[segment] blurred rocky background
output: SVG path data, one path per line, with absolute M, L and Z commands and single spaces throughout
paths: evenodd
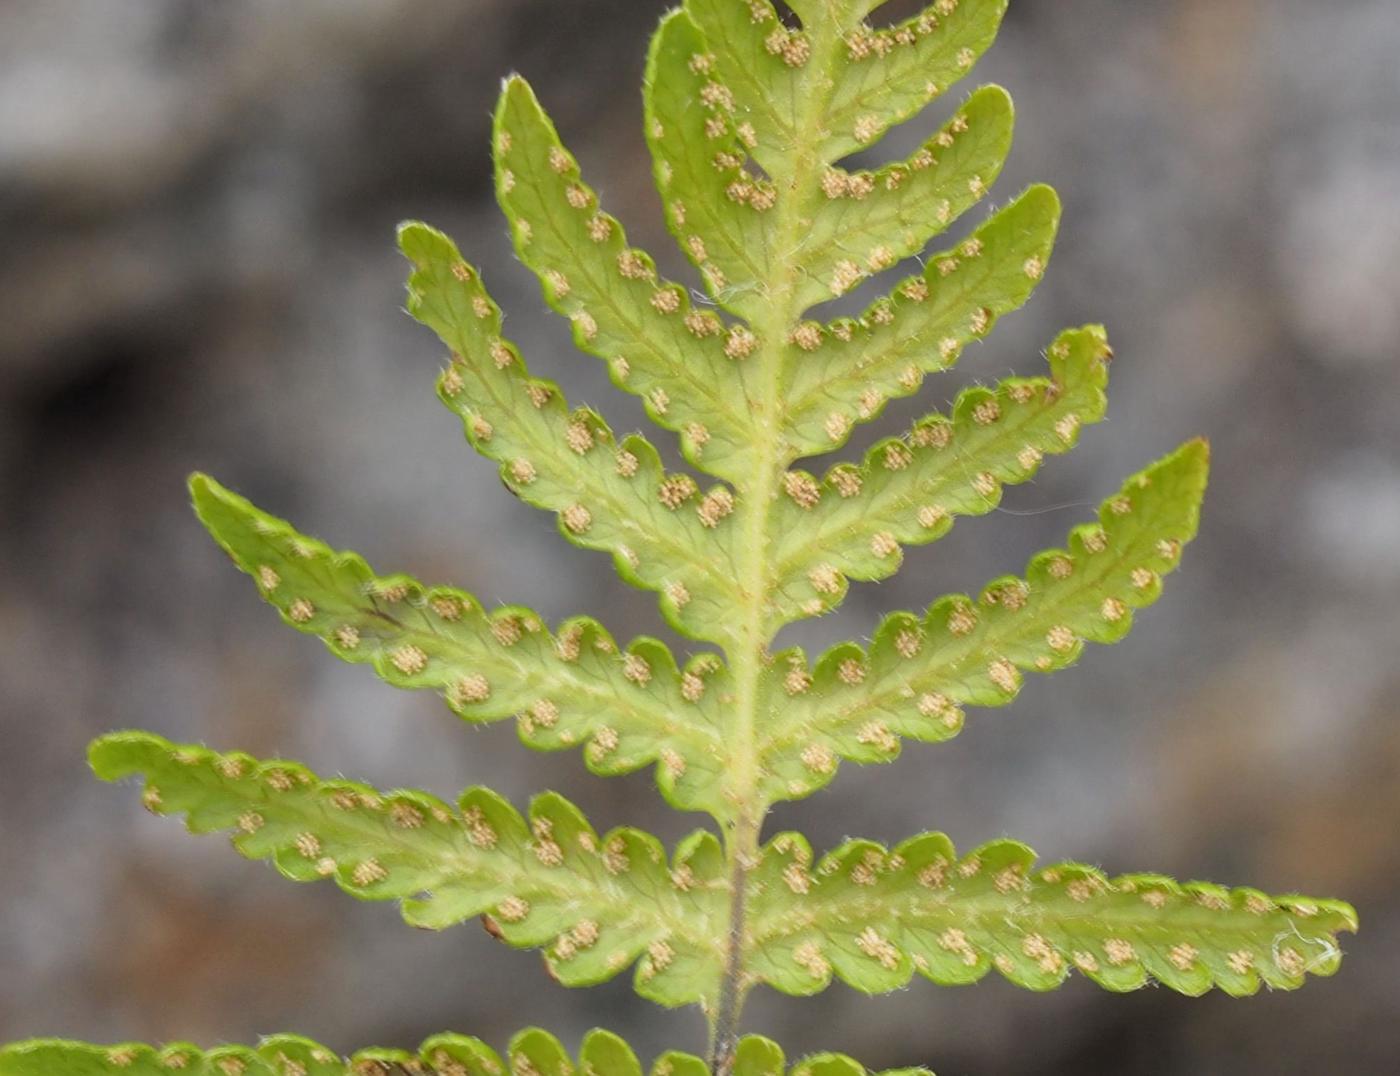
M 488 188 L 487 123 L 499 77 L 515 67 L 533 79 L 596 186 L 670 272 L 686 272 L 664 236 L 640 133 L 638 89 L 655 0 L 0 0 L 0 1040 L 31 1035 L 235 1041 L 289 1028 L 345 1049 L 461 1029 L 500 1042 L 527 1021 L 573 1036 L 597 1022 L 629 1033 L 645 1051 L 701 1043 L 699 1018 L 634 1001 L 625 983 L 568 993 L 471 925 L 437 936 L 403 928 L 393 907 L 353 903 L 330 886 L 299 886 L 140 810 L 136 796 L 89 780 L 84 743 L 117 726 L 304 759 L 321 771 L 451 793 L 487 781 L 518 799 L 550 786 L 577 798 L 600 826 L 642 821 L 675 838 L 698 820 L 663 814 L 649 778 L 589 781 L 573 756 L 526 756 L 509 726 L 466 729 L 431 698 L 397 694 L 281 626 L 187 511 L 183 479 L 198 467 L 373 563 L 471 587 L 488 602 L 530 602 L 552 618 L 592 611 L 621 635 L 666 633 L 649 597 L 618 584 L 603 560 L 559 541 L 552 520 L 508 497 L 432 394 L 440 349 L 403 315 L 394 223 L 418 215 L 450 231 L 488 274 L 532 363 L 629 430 L 644 418 L 569 341 L 510 250 Z M 1040 998 L 1000 983 L 868 999 L 840 987 L 811 1002 L 759 995 L 748 1022 L 799 1051 L 841 1047 L 875 1066 L 926 1063 L 960 1074 L 1393 1072 L 1400 1044 L 1400 343 L 1400 17 L 1392 0 L 1014 0 L 1001 44 L 977 72 L 1017 95 L 1021 134 L 998 199 L 1038 178 L 1066 197 L 1065 239 L 1035 302 L 851 449 L 947 400 L 962 382 L 1039 369 L 1038 351 L 1062 325 L 1107 319 L 1115 342 L 1111 419 L 988 518 L 966 522 L 885 585 L 857 587 L 845 611 L 790 636 L 813 647 L 871 630 L 879 615 L 1020 567 L 1137 468 L 1192 434 L 1213 438 L 1216 470 L 1202 533 L 1183 570 L 1129 640 L 1027 690 L 1013 709 L 979 715 L 953 744 L 908 750 L 894 770 L 845 768 L 835 788 L 778 816 L 826 846 L 851 833 L 891 840 L 933 825 L 967 846 L 1008 833 L 1053 856 L 1353 899 L 1364 926 L 1340 975 L 1293 994 L 1188 1000 L 1157 989 L 1111 998 L 1081 980 Z M 930 114 L 881 149 L 900 154 L 938 121 Z

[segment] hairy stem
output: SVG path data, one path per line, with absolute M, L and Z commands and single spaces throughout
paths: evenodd
M 780 192 L 774 241 L 780 269 L 770 286 L 766 315 L 756 327 L 763 345 L 755 359 L 761 391 L 754 407 L 756 445 L 751 481 L 741 491 L 746 553 L 739 567 L 741 626 L 737 653 L 729 655 L 737 682 L 731 757 L 734 762 L 725 793 L 732 812 L 724 833 L 731 893 L 725 964 L 711 1020 L 710 1066 L 713 1076 L 732 1076 L 740 1018 L 748 985 L 746 963 L 746 914 L 748 877 L 757 862 L 762 824 L 768 808 L 759 791 L 758 719 L 760 678 L 768 658 L 773 503 L 781 493 L 783 475 L 792 459 L 783 434 L 783 364 L 788 334 L 802 313 L 798 292 L 802 271 L 795 254 L 807 225 L 808 203 L 821 164 L 810 151 L 827 104 L 827 92 L 809 93 L 797 115 L 788 174 L 772 176 Z M 819 74 L 836 60 L 841 41 L 834 19 L 816 19 L 810 28 L 814 83 L 826 90 L 832 83 Z
M 745 915 L 747 896 L 747 874 L 746 857 L 736 856 L 730 870 L 731 900 L 725 965 L 718 998 L 711 1023 L 710 1052 L 711 1073 L 728 1073 L 732 1071 L 739 1037 L 739 1023 L 745 992 L 743 980 Z M 758 826 L 741 820 L 728 835 L 732 846 L 748 845 L 756 849 Z M 745 839 L 738 834 L 738 827 L 747 825 L 752 831 L 752 836 Z

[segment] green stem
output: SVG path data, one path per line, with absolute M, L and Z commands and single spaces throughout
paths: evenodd
M 747 870 L 745 857 L 736 855 L 730 869 L 731 901 L 725 967 L 710 1030 L 710 1069 L 715 1075 L 732 1073 L 739 1036 L 739 1022 L 746 992 L 743 965 L 747 893 Z M 731 849 L 748 845 L 756 851 L 759 825 L 748 826 L 742 820 L 727 836 Z M 751 835 L 746 836 L 737 832 L 741 826 L 751 830 Z
M 780 190 L 773 239 L 777 280 L 772 280 L 765 319 L 755 326 L 761 339 L 755 382 L 761 389 L 751 411 L 755 441 L 751 481 L 739 492 L 745 540 L 739 570 L 740 622 L 736 652 L 728 655 L 736 676 L 737 692 L 730 738 L 732 766 L 726 786 L 726 800 L 731 812 L 724 831 L 731 898 L 724 968 L 710 1017 L 710 1068 L 713 1076 L 732 1076 L 740 1019 L 749 984 L 746 970 L 748 879 L 758 860 L 760 835 L 769 804 L 762 799 L 758 733 L 760 683 L 772 635 L 769 594 L 773 567 L 771 513 L 792 457 L 784 433 L 783 373 L 788 334 L 803 312 L 797 294 L 803 271 L 795 255 L 807 225 L 808 205 L 821 164 L 811 150 L 829 97 L 830 79 L 826 76 L 842 44 L 834 18 L 818 19 L 810 27 L 814 92 L 806 95 L 794 127 L 789 174 L 772 177 Z

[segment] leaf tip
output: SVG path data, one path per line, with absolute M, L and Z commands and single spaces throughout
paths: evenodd
M 539 109 L 538 98 L 529 82 L 520 72 L 512 72 L 502 80 L 500 94 L 500 105 L 496 114 L 496 122 L 498 126 L 506 121 L 505 109 L 509 106 L 532 106 Z
M 684 7 L 680 5 L 676 5 L 663 11 L 658 22 L 658 34 L 672 24 L 678 20 L 687 16 Z
M 985 109 L 990 113 L 1005 113 L 1013 116 L 1015 109 L 1013 97 L 1006 88 L 996 83 L 988 83 L 977 88 L 969 97 L 965 108 L 969 111 Z
M 131 730 L 108 733 L 95 739 L 88 745 L 87 754 L 89 766 L 98 779 L 110 782 L 119 781 L 138 771 L 140 767 L 135 756 L 141 749 L 163 741 L 149 733 Z
M 396 236 L 400 252 L 418 268 L 424 268 L 436 259 L 456 260 L 460 257 L 453 242 L 442 232 L 423 222 L 415 220 L 406 220 L 397 225 Z
M 396 237 L 399 248 L 402 250 L 415 244 L 421 237 L 422 233 L 430 230 L 426 224 L 417 220 L 405 220 L 398 223 L 396 227 Z
M 1211 453 L 1209 441 L 1202 436 L 1184 443 L 1172 452 L 1154 463 L 1134 478 L 1129 480 L 1129 485 L 1146 486 L 1162 481 L 1178 501 L 1184 533 L 1178 537 L 1184 541 L 1192 540 L 1196 533 L 1201 505 L 1209 482 Z
M 257 509 L 243 497 L 229 489 L 207 474 L 196 472 L 188 481 L 191 503 L 197 518 L 214 539 L 236 562 L 242 563 L 230 542 L 238 527 L 238 522 L 259 514 Z
M 208 525 L 207 511 L 216 504 L 227 504 L 234 494 L 210 475 L 203 472 L 194 472 L 187 478 L 187 488 L 196 514 Z
M 1200 436 L 1183 443 L 1178 449 L 1163 460 L 1158 466 L 1178 468 L 1194 477 L 1203 489 L 1208 478 L 1211 464 L 1211 444 L 1207 437 Z
M 1058 224 L 1063 208 L 1062 202 L 1056 189 L 1048 184 L 1038 183 L 1029 187 L 1021 197 L 1020 202 L 1028 210 L 1038 210 Z

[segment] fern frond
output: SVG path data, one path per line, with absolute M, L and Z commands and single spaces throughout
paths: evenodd
M 686 9 L 711 45 L 718 79 L 732 89 L 756 129 L 754 158 L 770 176 L 787 176 L 796 164 L 815 158 L 828 164 L 873 144 L 892 126 L 912 116 L 967 74 L 995 38 L 1007 0 L 965 0 L 961 3 L 938 2 L 893 30 L 875 32 L 862 21 L 877 5 L 867 0 L 814 0 L 790 5 L 805 25 L 800 31 L 784 27 L 769 0 L 687 0 Z M 801 103 L 815 98 L 827 102 L 818 129 L 803 122 L 809 113 Z
M 415 268 L 409 283 L 409 312 L 435 331 L 454 354 L 438 385 L 443 402 L 462 417 L 469 440 L 478 451 L 501 464 L 501 479 L 526 502 L 559 513 L 561 534 L 577 545 L 610 552 L 622 577 L 630 583 L 660 592 L 661 609 L 675 629 L 692 637 L 720 643 L 730 642 L 729 612 L 735 599 L 732 513 L 736 499 L 726 486 L 703 491 L 688 474 L 667 475 L 653 446 L 637 434 L 618 442 L 600 416 L 584 408 L 570 413 L 557 384 L 531 377 L 513 345 L 501 337 L 501 313 L 484 289 L 479 273 L 465 262 L 446 235 L 415 222 L 400 228 L 400 246 Z
M 607 361 L 617 387 L 642 397 L 654 422 L 680 432 L 683 451 L 693 465 L 731 480 L 745 474 L 753 439 L 741 363 L 726 353 L 728 328 L 714 312 L 693 309 L 685 287 L 658 278 L 652 257 L 628 245 L 620 223 L 599 209 L 596 194 L 581 181 L 576 161 L 566 149 L 527 82 L 518 76 L 506 80 L 495 119 L 497 193 L 522 260 L 539 275 L 548 303 L 572 321 L 575 344 Z
M 191 1076 L 374 1076 L 399 1072 L 438 1076 L 502 1076 L 507 1072 L 537 1076 L 573 1076 L 580 1072 L 600 1076 L 642 1076 L 643 1068 L 630 1046 L 615 1034 L 597 1028 L 585 1035 L 575 1060 L 557 1038 L 539 1028 L 530 1028 L 515 1035 L 503 1057 L 479 1038 L 448 1034 L 431 1037 L 415 1052 L 377 1048 L 364 1049 L 347 1058 L 301 1036 L 277 1035 L 264 1038 L 257 1047 L 223 1046 L 206 1051 L 186 1042 L 157 1047 L 136 1043 L 103 1046 L 58 1039 L 33 1040 L 0 1047 L 0 1076 L 168 1076 L 173 1070 Z M 740 1042 L 734 1076 L 873 1076 L 864 1067 L 841 1055 L 823 1054 L 807 1058 L 789 1070 L 782 1051 L 772 1041 L 751 1035 Z M 710 1076 L 710 1066 L 693 1055 L 672 1052 L 659 1057 L 650 1071 L 653 1076 Z M 881 1076 L 931 1076 L 926 1069 L 889 1070 Z
M 830 282 L 841 278 L 842 264 L 852 259 L 862 270 L 873 273 L 921 252 L 926 244 L 985 197 L 999 176 L 1011 146 L 1014 118 L 1011 97 L 1000 86 L 985 86 L 973 93 L 947 123 L 906 160 L 871 171 L 850 172 L 832 165 L 820 180 L 825 199 L 816 206 L 810 234 L 800 252 L 809 281 L 802 299 L 814 303 L 830 298 Z
M 1206 442 L 1190 442 L 1135 476 L 1059 549 L 1038 554 L 1022 576 L 884 618 L 868 647 L 843 642 L 810 666 L 802 650 L 771 651 L 784 624 L 835 609 L 852 580 L 880 581 L 899 569 L 903 548 L 940 539 L 958 516 L 983 515 L 1103 416 L 1110 349 L 1099 325 L 1063 333 L 1048 350 L 1049 375 L 965 389 L 951 407 L 818 478 L 796 462 L 830 452 L 1028 300 L 1046 273 L 1062 210 L 1051 188 L 1033 185 L 939 254 L 925 248 L 988 195 L 1008 156 L 1015 120 L 1011 98 L 998 86 L 976 88 L 908 159 L 867 170 L 847 163 L 967 76 L 997 34 L 1008 0 L 931 0 L 919 14 L 882 29 L 867 22 L 882 0 L 685 0 L 662 20 L 649 54 L 644 101 L 647 139 L 669 229 L 704 281 L 708 298 L 664 278 L 600 203 L 527 81 L 507 78 L 492 123 L 495 188 L 518 252 L 583 351 L 599 358 L 714 485 L 665 469 L 656 447 L 638 434 L 619 439 L 593 409 L 570 409 L 556 383 L 531 376 L 477 270 L 447 236 L 419 222 L 401 226 L 410 313 L 437 333 L 451 353 L 437 391 L 516 496 L 553 514 L 572 544 L 610 553 L 624 581 L 657 592 L 665 619 L 686 636 L 723 647 L 679 666 L 666 645 L 645 637 L 622 649 L 595 620 L 577 617 L 550 632 L 535 612 L 512 606 L 489 611 L 465 591 L 374 572 L 357 553 L 335 550 L 198 474 L 190 485 L 199 518 L 287 623 L 398 688 L 435 690 L 466 721 L 518 720 L 521 740 L 538 749 L 581 748 L 593 773 L 619 775 L 653 763 L 668 803 L 713 814 L 720 835 L 698 830 L 667 853 L 655 836 L 627 827 L 600 836 L 571 802 L 548 792 L 523 812 L 483 787 L 450 804 L 426 793 L 323 779 L 297 763 L 175 744 L 147 732 L 119 732 L 93 742 L 89 761 L 101 779 L 145 778 L 143 804 L 202 833 L 231 830 L 235 849 L 297 881 L 331 880 L 358 899 L 397 901 L 407 923 L 438 930 L 477 917 L 509 946 L 537 949 L 564 986 L 599 984 L 635 966 L 635 990 L 664 1006 L 699 1003 L 710 1025 L 709 1061 L 673 1052 L 655 1062 L 656 1076 L 868 1076 L 851 1058 L 823 1053 L 790 1067 L 776 1043 L 738 1036 L 745 997 L 757 984 L 809 995 L 838 978 L 867 993 L 900 988 L 917 972 L 938 983 L 972 983 L 993 969 L 1027 989 L 1051 990 L 1075 970 L 1116 992 L 1157 981 L 1185 994 L 1291 989 L 1340 965 L 1339 934 L 1357 929 L 1349 905 L 1139 874 L 1112 878 L 1082 863 L 1038 867 L 1029 847 L 1001 839 L 960 858 L 945 835 L 925 832 L 893 848 L 853 839 L 821 859 L 793 832 L 760 843 L 771 806 L 826 785 L 842 761 L 893 760 L 906 740 L 941 741 L 961 731 L 965 707 L 1010 703 L 1026 674 L 1070 666 L 1087 643 L 1121 640 L 1195 535 L 1210 462 Z M 0 1076 L 143 1074 L 179 1069 L 216 1076 L 441 1073 L 445 1076 L 643 1076 L 638 1058 L 621 1038 L 595 1030 L 574 1058 L 554 1036 L 531 1028 L 500 1055 L 476 1039 L 439 1035 L 415 1053 L 373 1049 L 346 1059 L 290 1035 L 247 1048 L 92 1046 L 46 1039 L 0 1048 Z M 923 264 L 855 317 L 835 317 L 826 304 L 912 257 Z
M 862 21 L 873 5 L 849 1 L 824 6 L 801 31 L 782 26 L 768 0 L 689 0 L 683 13 L 667 19 L 656 37 L 648 79 L 650 142 L 670 225 L 721 303 L 766 325 L 772 288 L 787 275 L 785 303 L 798 313 L 837 296 L 920 250 L 991 189 L 1009 150 L 1014 113 L 1007 93 L 994 85 L 975 92 L 940 132 L 906 161 L 871 172 L 846 172 L 834 163 L 915 113 L 967 73 L 997 33 L 1005 0 L 936 4 L 899 27 L 876 31 Z M 1023 304 L 1045 273 L 1059 220 L 1059 200 L 1049 188 L 1034 187 L 855 319 L 799 322 L 791 327 L 781 355 L 784 451 L 789 460 L 838 448 L 855 424 L 874 418 L 889 399 L 914 393 L 926 373 L 951 366 L 968 342 L 986 336 L 999 317 Z M 789 218 L 785 240 L 769 222 L 775 207 Z
M 121 732 L 94 741 L 89 754 L 96 775 L 111 782 L 141 774 L 146 780 L 143 803 L 156 814 L 183 814 L 192 833 L 234 830 L 233 846 L 248 859 L 270 859 L 281 873 L 296 882 L 330 878 L 359 900 L 400 900 L 404 919 L 411 925 L 439 929 L 489 914 L 501 939 L 518 948 L 542 948 L 551 973 L 568 987 L 603 983 L 638 961 L 634 984 L 641 995 L 668 1006 L 703 999 L 719 972 L 724 898 L 723 854 L 715 837 L 700 830 L 679 844 L 670 866 L 658 840 L 636 829 L 616 829 L 600 837 L 570 802 L 550 792 L 532 800 L 528 820 L 488 788 L 470 788 L 454 807 L 422 791 L 381 792 L 360 783 L 322 779 L 296 763 L 175 744 L 149 733 Z
M 933 0 L 923 11 L 886 30 L 872 30 L 861 20 L 881 3 L 868 0 L 837 0 L 837 19 L 844 36 L 846 65 L 840 65 L 824 121 L 823 157 L 829 161 L 870 145 L 891 127 L 908 120 L 966 76 L 996 38 L 1008 0 Z M 821 0 L 794 6 L 808 18 L 831 19 L 831 5 Z
M 765 293 L 774 274 L 770 213 L 779 195 L 769 183 L 743 167 L 755 134 L 728 106 L 732 101 L 710 87 L 713 64 L 703 37 L 682 8 L 666 14 L 652 42 L 644 88 L 647 139 L 653 160 L 655 181 L 665 203 L 666 219 L 683 252 L 703 276 L 708 293 L 721 306 L 753 322 L 761 318 L 766 305 Z
M 810 994 L 825 988 L 834 976 L 865 992 L 884 992 L 905 985 L 915 972 L 945 986 L 975 982 L 994 968 L 1014 984 L 1034 990 L 1054 989 L 1075 969 L 1110 991 L 1134 990 L 1152 979 L 1183 994 L 1199 995 L 1215 986 L 1232 995 L 1251 995 L 1263 984 L 1279 989 L 1297 989 L 1308 975 L 1331 975 L 1341 963 L 1338 933 L 1356 930 L 1355 910 L 1342 902 L 1270 896 L 1253 889 L 1231 889 L 1200 882 L 1181 884 L 1158 875 L 1128 875 L 1111 879 L 1093 867 L 1070 863 L 1035 869 L 1035 853 L 1009 839 L 992 842 L 959 859 L 946 835 L 931 833 L 917 836 L 891 850 L 870 841 L 849 841 L 812 866 L 812 851 L 800 834 L 779 834 L 766 847 L 755 888 L 750 956 L 756 977 L 787 993 Z
M 1162 577 L 1177 567 L 1183 546 L 1195 536 L 1210 461 L 1207 443 L 1194 440 L 1133 478 L 1100 508 L 1098 523 L 1080 526 L 1071 533 L 1067 549 L 1046 551 L 1033 558 L 1025 578 L 1006 577 L 990 583 L 976 600 L 959 594 L 938 600 L 922 618 L 909 613 L 894 613 L 883 622 L 867 652 L 853 642 L 830 649 L 810 673 L 800 649 L 777 655 L 770 678 L 773 717 L 760 742 L 768 795 L 777 800 L 804 795 L 830 781 L 839 757 L 864 762 L 888 762 L 899 754 L 901 736 L 936 743 L 962 730 L 962 705 L 997 706 L 1008 704 L 1020 691 L 1023 669 L 1049 673 L 1074 663 L 1085 642 L 1114 643 L 1132 627 L 1132 610 L 1151 604 L 1161 595 Z
M 994 388 L 973 387 L 961 392 L 949 416 L 933 414 L 918 420 L 908 434 L 879 443 L 868 452 L 862 466 L 843 464 L 832 467 L 821 481 L 803 471 L 790 473 L 786 493 L 774 510 L 776 542 L 773 554 L 774 625 L 834 608 L 844 598 L 846 579 L 877 580 L 893 575 L 901 566 L 901 546 L 926 544 L 946 535 L 957 516 L 982 515 L 999 505 L 1003 486 L 1031 480 L 1046 456 L 1068 452 L 1076 443 L 1081 427 L 1101 420 L 1106 409 L 1107 368 L 1111 353 L 1102 327 L 1093 326 L 1062 334 L 1048 350 L 1050 378 L 1010 378 Z
M 190 480 L 195 509 L 210 533 L 293 628 L 321 638 L 333 654 L 349 662 L 369 664 L 382 679 L 396 687 L 439 691 L 453 711 L 468 721 L 481 722 L 517 717 L 522 742 L 541 751 L 581 747 L 590 770 L 603 775 L 627 773 L 658 760 L 657 782 L 668 799 L 683 809 L 719 811 L 724 762 L 720 698 L 727 689 L 728 673 L 715 655 L 697 655 L 681 670 L 666 645 L 645 637 L 621 650 L 602 626 L 587 617 L 568 620 L 551 635 L 535 612 L 511 605 L 488 613 L 469 592 L 425 585 L 406 575 L 377 575 L 358 554 L 333 550 L 200 474 Z
M 745 160 L 760 143 L 747 109 L 740 109 L 710 81 L 716 64 L 703 36 L 683 10 L 667 16 L 654 40 L 646 85 L 648 139 L 672 230 L 718 302 L 751 320 L 763 316 L 765 289 L 774 272 L 770 212 L 783 193 L 745 167 Z M 1014 113 L 1009 96 L 997 86 L 977 90 L 945 127 L 907 160 L 873 171 L 848 172 L 832 165 L 821 180 L 826 202 L 815 207 L 799 253 L 807 282 L 799 288 L 801 306 L 829 298 L 828 282 L 847 259 L 878 270 L 914 254 L 984 196 L 998 176 L 1010 147 Z
M 786 432 L 791 458 L 827 452 L 843 444 L 856 424 L 876 418 L 888 400 L 915 393 L 927 373 L 952 367 L 968 343 L 987 337 L 1000 317 L 1024 305 L 1042 278 L 1058 229 L 1061 203 L 1052 188 L 1034 185 L 955 247 L 930 257 L 921 273 L 903 280 L 890 294 L 875 301 L 859 319 L 840 319 L 828 325 L 807 322 L 794 331 L 785 361 Z M 826 283 L 832 296 L 843 293 L 880 265 L 881 259 L 871 257 L 862 263 L 849 258 Z

